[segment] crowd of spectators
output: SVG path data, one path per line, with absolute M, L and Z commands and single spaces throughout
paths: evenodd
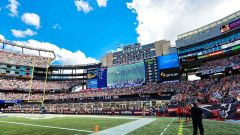
M 208 70 L 213 69 L 223 68 L 227 66 L 231 66 L 240 65 L 240 54 L 239 54 L 237 55 L 236 55 L 229 57 L 224 58 L 210 61 L 206 62 L 201 66 L 199 67 L 199 71 L 204 71 Z
M 0 50 L 0 57 L 1 55 L 0 63 L 10 64 L 17 65 L 29 66 L 33 66 L 34 63 L 35 67 L 41 67 L 46 68 L 54 59 L 54 58 L 39 56 L 29 55 L 25 54 L 21 54 L 13 52 L 11 52 Z
M 177 103 L 188 102 L 186 103 L 197 101 L 204 104 L 205 103 L 213 103 L 211 104 L 218 103 L 228 103 L 237 102 L 237 100 L 240 94 L 240 75 L 231 75 L 233 76 L 229 76 L 217 78 L 208 79 L 193 81 L 184 82 L 185 84 L 181 86 L 185 86 L 181 89 L 178 89 L 177 94 L 172 97 L 171 101 Z
M 30 86 L 33 91 L 43 91 L 45 87 L 46 92 L 47 91 L 54 90 L 62 90 L 60 91 L 68 90 L 72 87 L 78 85 L 79 85 L 80 82 L 78 81 L 47 81 L 45 86 L 45 81 L 39 80 L 32 80 L 32 83 L 31 80 L 26 80 L 13 78 L 9 79 L 0 78 L 0 89 L 5 90 L 23 90 L 28 91 L 30 88 Z
M 87 90 L 78 92 L 66 93 L 48 93 L 44 96 L 46 100 L 61 100 L 86 99 L 94 97 L 107 97 L 111 97 L 110 100 L 119 98 L 119 96 L 128 95 L 139 95 L 143 94 L 160 93 L 157 95 L 161 96 L 161 93 L 166 92 L 173 92 L 175 93 L 170 100 L 172 104 L 176 104 L 185 102 L 188 103 L 192 102 L 197 101 L 201 103 L 227 103 L 236 102 L 237 98 L 240 94 L 240 75 L 232 75 L 223 77 L 206 79 L 193 81 L 184 81 L 172 83 L 150 83 L 143 86 L 132 87 L 124 88 L 113 89 L 99 90 Z M 34 94 L 29 97 L 28 93 L 25 94 L 7 93 L 0 96 L 0 99 L 10 100 L 14 99 L 25 100 L 27 99 L 36 100 L 42 99 L 43 94 Z

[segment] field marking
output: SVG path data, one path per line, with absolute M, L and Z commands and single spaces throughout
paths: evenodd
M 172 118 L 172 119 L 166 127 L 167 128 L 163 128 L 165 129 L 160 133 L 160 135 L 164 135 L 164 134 L 167 130 L 168 128 L 175 119 L 176 118 Z
M 99 118 L 114 119 L 123 119 L 136 120 L 141 119 L 140 117 L 136 117 L 122 116 L 117 116 L 101 115 L 72 115 L 56 114 L 30 114 L 14 113 L 7 113 L 3 114 L 0 114 L 1 117 L 1 115 L 4 116 L 12 116 L 10 117 L 14 116 L 13 117 L 19 116 L 17 117 L 28 117 L 29 119 L 29 116 L 38 116 L 51 117 L 55 118 L 60 117 L 73 117 L 88 118 Z
M 49 119 L 56 118 L 61 118 L 66 116 L 60 116 L 62 115 L 57 116 L 53 116 L 41 114 L 39 115 L 40 114 L 36 114 L 34 115 L 17 115 L 14 117 L 19 117 L 33 120 Z
M 156 120 L 156 118 L 143 118 L 130 122 L 114 127 L 104 130 L 101 131 L 97 133 L 93 133 L 89 135 L 125 135 L 131 132 L 148 124 Z
M 178 135 L 182 135 L 183 133 L 183 122 L 181 120 L 179 124 Z
M 22 123 L 16 122 L 2 121 L 0 121 L 0 123 L 6 123 L 11 124 L 22 125 L 27 126 L 42 127 L 47 128 L 58 129 L 72 131 L 84 132 L 91 133 L 95 131 L 83 130 L 76 129 L 66 128 L 59 127 L 49 126 L 40 125 L 32 124 Z

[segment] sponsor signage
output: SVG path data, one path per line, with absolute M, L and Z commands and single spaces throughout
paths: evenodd
M 229 31 L 233 29 L 235 29 L 239 27 L 240 27 L 240 19 L 239 19 L 237 20 L 236 20 L 226 25 L 223 25 L 221 28 L 221 32 L 223 33 Z
M 0 100 L 0 104 L 14 104 L 21 103 L 21 100 Z
M 160 76 L 160 82 L 171 81 L 179 80 L 180 76 L 179 69 L 178 67 L 176 68 L 172 68 L 160 70 L 159 74 Z
M 240 65 L 236 65 L 238 66 L 233 66 L 232 69 L 235 70 L 236 70 L 240 69 Z
M 214 56 L 221 54 L 225 53 L 224 52 L 222 49 L 221 51 L 219 51 L 205 55 L 201 56 L 199 56 L 199 59 L 206 58 Z
M 158 65 L 159 69 L 165 69 L 170 68 L 179 67 L 178 55 L 176 54 L 168 54 L 170 55 L 161 56 L 157 57 Z
M 222 67 L 218 68 L 209 70 L 201 71 L 200 70 L 201 75 L 208 75 L 217 73 L 221 73 L 225 71 L 225 67 Z
M 98 81 L 97 79 L 98 88 L 106 88 L 107 86 L 107 68 L 100 68 L 98 72 Z
M 194 56 L 186 58 L 181 58 L 180 61 L 182 63 L 186 63 L 196 61 L 198 60 L 198 57 L 197 56 Z

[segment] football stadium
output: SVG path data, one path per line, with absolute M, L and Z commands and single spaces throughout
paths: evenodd
M 53 50 L 22 44 L 6 39 L 0 39 L 0 135 L 192 135 L 195 128 L 199 128 L 198 134 L 213 135 L 238 135 L 240 131 L 240 10 L 225 17 L 198 28 L 178 35 L 173 47 L 169 40 L 162 40 L 147 44 L 137 43 L 122 45 L 120 50 L 104 54 L 99 62 L 94 63 L 70 65 L 53 63 L 59 55 Z

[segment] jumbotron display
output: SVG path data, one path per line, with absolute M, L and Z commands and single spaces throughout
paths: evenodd
M 159 70 L 159 79 L 160 77 L 159 81 L 161 82 L 172 81 L 178 81 L 180 77 L 179 70 L 179 63 L 178 54 L 168 54 L 170 55 L 161 56 L 157 57 L 158 66 Z
M 127 65 L 123 65 L 111 67 L 108 68 L 107 75 L 107 83 L 108 87 L 112 88 L 116 88 L 132 86 L 136 86 L 141 85 L 144 83 L 145 83 L 145 69 L 144 62 L 138 62 L 138 63 Z

